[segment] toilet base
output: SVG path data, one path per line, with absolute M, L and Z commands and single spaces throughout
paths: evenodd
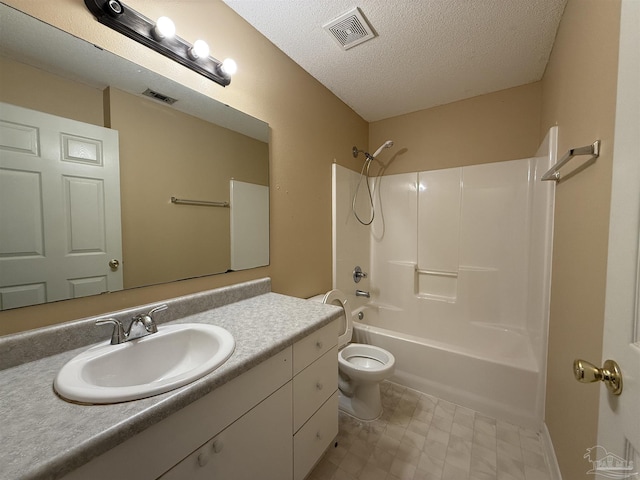
M 380 417 L 383 411 L 380 390 L 378 382 L 367 384 L 361 384 L 357 386 L 352 396 L 348 396 L 344 394 L 339 389 L 339 409 L 344 412 L 358 419 L 368 421 L 374 420 Z

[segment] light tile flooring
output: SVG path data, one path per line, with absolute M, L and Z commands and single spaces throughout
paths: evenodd
M 367 422 L 357 420 L 341 412 L 339 418 L 338 446 L 330 448 L 309 476 L 308 480 L 547 480 L 550 478 L 538 434 L 503 421 L 493 419 L 474 411 L 389 382 L 383 382 L 381 386 L 384 413 L 378 420 Z

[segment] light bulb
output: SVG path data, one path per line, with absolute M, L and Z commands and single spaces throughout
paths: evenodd
M 222 62 L 221 69 L 224 74 L 230 76 L 234 75 L 237 71 L 237 65 L 235 61 L 233 59 L 227 58 Z
M 176 30 L 175 25 L 171 19 L 162 15 L 157 21 L 153 30 L 153 36 L 159 41 L 165 39 L 169 39 L 174 37 Z
M 202 40 L 196 40 L 193 45 L 189 50 L 189 55 L 191 59 L 195 60 L 203 58 L 207 58 L 209 55 L 209 47 L 207 43 Z

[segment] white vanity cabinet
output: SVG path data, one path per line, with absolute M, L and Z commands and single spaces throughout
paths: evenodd
M 334 321 L 296 343 L 293 347 L 293 459 L 293 480 L 303 480 L 338 433 L 338 398 L 337 389 L 338 369 L 337 356 L 338 322 Z
M 65 476 L 65 480 L 157 479 L 176 480 L 222 479 L 227 480 L 303 480 L 338 433 L 337 366 L 337 320 L 327 325 L 166 418 Z

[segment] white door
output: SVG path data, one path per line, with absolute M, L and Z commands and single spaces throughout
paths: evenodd
M 112 268 L 108 263 L 113 259 L 122 260 L 119 181 L 118 136 L 116 131 L 7 104 L 0 103 L 0 310 L 123 289 L 122 267 Z
M 603 342 L 603 360 L 612 359 L 618 363 L 622 372 L 623 388 L 620 396 L 611 395 L 606 388 L 601 387 L 598 435 L 598 444 L 595 450 L 584 454 L 593 467 L 589 473 L 596 473 L 599 479 L 621 478 L 640 479 L 640 252 L 640 143 L 640 62 L 640 3 L 636 0 L 623 0 L 622 4 L 619 70 L 615 134 L 613 177 L 604 335 Z

